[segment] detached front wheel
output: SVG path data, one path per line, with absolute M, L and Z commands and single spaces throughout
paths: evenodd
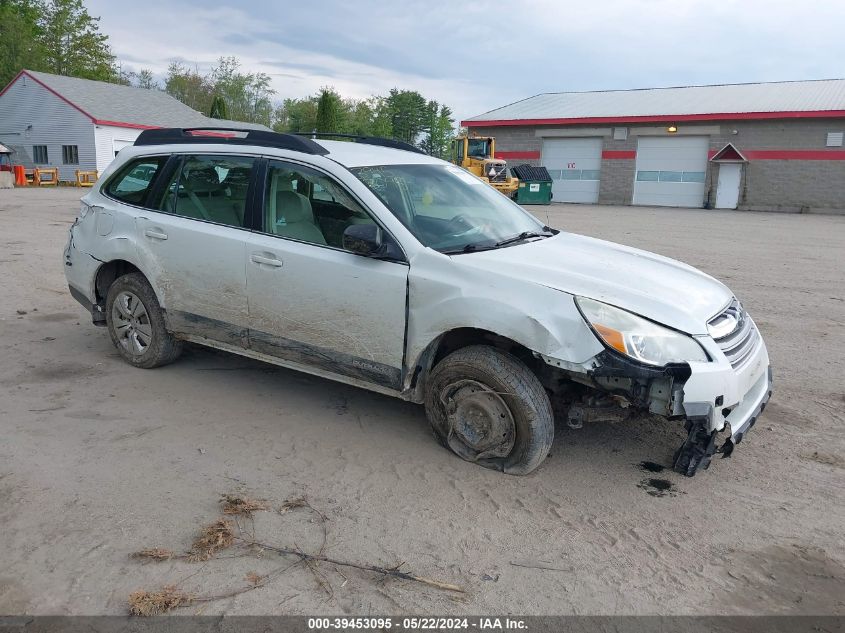
M 513 356 L 495 348 L 486 346 L 471 346 L 453 352 L 435 366 L 427 381 L 425 405 L 427 416 L 437 439 L 461 458 L 508 474 L 525 475 L 536 469 L 547 456 L 554 438 L 554 419 L 550 401 L 541 383 L 526 365 Z

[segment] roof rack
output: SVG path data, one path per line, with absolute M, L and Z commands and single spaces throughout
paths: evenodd
M 407 142 L 388 138 L 340 133 L 304 132 L 294 134 L 297 136 L 315 138 L 337 138 L 341 139 L 352 140 L 359 143 L 413 152 L 423 154 L 427 154 L 423 150 Z
M 324 155 L 330 152 L 317 143 L 299 135 L 287 134 L 258 130 L 249 130 L 233 128 L 211 127 L 193 127 L 191 128 L 166 128 L 150 129 L 142 131 L 133 144 L 139 146 L 171 144 L 226 144 L 259 146 L 290 150 L 315 155 Z

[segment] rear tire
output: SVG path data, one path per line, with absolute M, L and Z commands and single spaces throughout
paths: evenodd
M 554 438 L 554 418 L 550 401 L 541 383 L 526 365 L 510 354 L 489 346 L 471 346 L 454 351 L 434 367 L 427 381 L 425 403 L 427 416 L 438 441 L 463 459 L 510 474 L 525 475 L 536 469 L 548 455 Z
M 106 300 L 106 312 L 107 328 L 113 343 L 125 361 L 134 366 L 148 369 L 168 364 L 176 360 L 182 352 L 182 342 L 167 331 L 162 310 L 151 286 L 141 273 L 130 273 L 117 278 L 109 288 Z

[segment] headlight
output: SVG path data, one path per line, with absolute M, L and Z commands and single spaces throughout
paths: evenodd
M 595 331 L 608 346 L 630 357 L 647 364 L 662 366 L 672 362 L 707 361 L 708 357 L 700 345 L 691 337 L 661 326 L 624 310 L 585 297 L 576 297 L 576 302 L 585 318 Z

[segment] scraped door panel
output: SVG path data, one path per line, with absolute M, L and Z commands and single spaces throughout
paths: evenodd
M 372 259 L 335 249 L 268 235 L 252 234 L 247 250 L 247 282 L 250 318 L 250 346 L 257 351 L 297 363 L 394 389 L 399 389 L 404 348 L 407 265 Z
M 246 280 L 244 267 L 245 231 L 231 227 L 216 225 L 188 218 L 150 211 L 136 219 L 139 257 L 153 276 L 151 282 L 162 300 L 171 326 L 176 331 L 245 347 L 247 342 L 247 327 Z

